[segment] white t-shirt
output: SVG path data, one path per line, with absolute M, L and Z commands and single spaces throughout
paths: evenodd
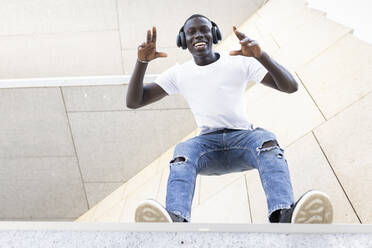
M 202 134 L 225 128 L 236 129 L 252 129 L 252 125 L 249 121 L 246 112 L 246 106 L 244 94 L 248 80 L 260 83 L 268 71 L 255 59 L 251 57 L 239 56 L 231 56 L 222 52 L 219 59 L 213 63 L 203 66 L 199 66 L 192 60 L 182 64 L 177 64 L 165 71 L 156 78 L 154 82 L 164 89 L 168 95 L 181 94 L 185 99 L 189 105 Z

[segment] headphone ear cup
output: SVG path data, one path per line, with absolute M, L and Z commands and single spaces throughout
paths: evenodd
M 184 32 L 180 32 L 180 37 L 181 45 L 184 50 L 187 49 L 186 39 L 185 36 Z
M 218 27 L 216 25 L 216 36 L 218 40 L 222 40 L 222 35 Z
M 214 25 L 211 30 L 212 33 L 213 43 L 216 44 L 218 43 L 217 34 L 216 28 Z
M 180 32 L 177 36 L 176 41 L 177 47 L 181 47 L 183 45 L 181 43 Z

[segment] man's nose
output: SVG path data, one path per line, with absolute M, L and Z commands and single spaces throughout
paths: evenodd
M 193 37 L 198 38 L 204 37 L 203 36 L 202 32 L 198 31 L 196 31 L 195 34 L 196 35 Z

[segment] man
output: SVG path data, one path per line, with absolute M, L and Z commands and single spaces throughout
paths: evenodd
M 297 83 L 290 73 L 261 49 L 258 43 L 237 30 L 234 25 L 233 30 L 240 42 L 242 49 L 225 54 L 214 52 L 211 46 L 221 40 L 221 34 L 216 24 L 203 15 L 194 15 L 187 19 L 177 38 L 177 45 L 190 52 L 194 59 L 181 65 L 177 64 L 164 72 L 153 83 L 143 86 L 143 79 L 148 63 L 156 58 L 167 57 L 166 53 L 156 51 L 156 28 L 147 31 L 147 40 L 138 47 L 138 59 L 128 87 L 127 106 L 134 109 L 141 107 L 161 99 L 167 95 L 180 94 L 186 99 L 201 131 L 199 135 L 176 146 L 173 158 L 170 162 L 170 173 L 167 186 L 166 209 L 154 200 L 146 200 L 137 207 L 135 219 L 139 222 L 189 222 L 191 218 L 191 207 L 197 175 L 217 175 L 254 169 L 258 169 L 267 200 L 269 218 L 270 222 L 302 223 L 330 223 L 332 219 L 332 207 L 327 194 L 313 190 L 306 193 L 295 203 L 287 164 L 283 150 L 279 145 L 274 134 L 260 127 L 254 128 L 248 119 L 245 109 L 244 93 L 247 81 L 253 80 L 280 91 L 288 93 L 296 92 L 298 87 Z

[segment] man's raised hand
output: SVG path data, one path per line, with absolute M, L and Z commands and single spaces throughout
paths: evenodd
M 249 38 L 243 33 L 239 32 L 236 27 L 237 26 L 233 26 L 233 30 L 238 39 L 240 40 L 241 48 L 240 50 L 231 51 L 230 54 L 232 56 L 241 55 L 245 56 L 258 58 L 261 57 L 262 53 L 262 51 L 259 45 L 256 41 Z
M 156 31 L 156 27 L 152 27 L 152 35 L 150 30 L 147 31 L 147 35 L 146 42 L 144 42 L 140 45 L 138 47 L 138 58 L 140 61 L 144 61 L 148 62 L 159 57 L 167 57 L 167 54 L 163 52 L 157 52 L 156 49 L 156 38 L 157 34 Z

